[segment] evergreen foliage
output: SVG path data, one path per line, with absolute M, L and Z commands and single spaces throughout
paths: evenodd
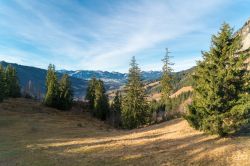
M 4 83 L 5 85 L 4 80 L 4 67 L 3 69 L 2 65 L 0 65 L 0 102 L 2 102 L 5 97 L 4 88 Z
M 165 102 L 165 104 L 169 102 L 170 98 L 170 96 L 172 89 L 171 80 L 172 82 L 171 73 L 173 71 L 171 67 L 172 63 L 170 62 L 170 58 L 168 54 L 168 51 L 165 56 L 162 61 L 163 61 L 162 75 L 161 82 L 162 90 L 161 88 L 162 97 L 161 99 L 164 104 Z
M 62 110 L 66 110 L 70 109 L 73 103 L 73 93 L 71 89 L 71 83 L 69 78 L 68 75 L 64 75 L 60 81 L 60 84 L 58 81 L 57 74 L 56 76 L 55 66 L 51 64 L 50 64 L 48 68 L 46 80 L 46 93 L 44 101 L 45 105 L 49 106 L 50 107 L 57 108 Z
M 130 129 L 135 128 L 146 123 L 147 122 L 148 112 L 148 108 L 147 103 L 145 99 L 145 92 L 142 81 L 141 80 L 140 69 L 137 64 L 134 56 L 131 61 L 128 77 L 128 81 L 126 85 L 126 94 L 124 97 L 122 104 L 122 123 L 124 127 Z
M 191 98 L 193 93 L 192 91 L 186 91 L 188 92 L 184 92 L 177 96 L 178 97 L 171 98 L 171 108 L 172 110 L 176 110 L 183 102 L 189 98 Z
M 194 84 L 194 82 L 192 76 L 193 71 L 194 73 L 195 67 L 192 67 L 192 68 L 185 70 L 177 72 L 173 72 L 171 76 L 172 80 L 171 79 L 172 86 L 172 90 L 175 91 L 176 91 L 182 88 L 182 87 L 189 86 L 193 86 Z
M 44 98 L 45 105 L 56 108 L 58 108 L 59 102 L 59 86 L 56 74 L 55 67 L 54 65 L 50 64 L 48 68 L 46 80 L 46 91 L 45 100 Z
M 114 99 L 111 106 L 110 119 L 113 125 L 113 126 L 117 127 L 121 126 L 121 113 L 122 101 L 122 97 L 120 92 L 118 91 L 116 91 Z
M 111 107 L 113 111 L 120 112 L 121 112 L 121 109 L 122 99 L 121 95 L 119 91 L 116 91 L 116 93 Z
M 66 74 L 65 73 L 60 81 L 59 94 L 59 104 L 58 108 L 62 110 L 68 110 L 72 107 L 73 101 L 73 93 L 71 87 L 71 83 L 68 75 Z
M 0 102 L 4 100 L 4 98 L 13 97 L 11 98 L 16 98 L 21 96 L 19 81 L 17 76 L 17 72 L 16 72 L 15 68 L 10 65 L 7 66 L 5 70 L 1 64 L 0 66 Z
M 159 122 L 157 117 L 161 116 L 160 120 L 161 119 L 160 121 L 163 121 L 172 119 L 180 117 L 183 115 L 183 108 L 180 107 L 182 103 L 184 103 L 188 98 L 192 97 L 192 92 L 191 91 L 185 92 L 184 92 L 177 96 L 178 97 L 170 98 L 167 103 L 162 103 L 164 102 L 154 100 L 150 102 L 149 107 L 150 113 L 152 117 L 151 123 L 152 122 L 154 123 Z
M 189 109 L 189 113 L 186 117 L 187 121 L 195 128 L 214 134 L 222 136 L 233 133 L 240 129 L 243 126 L 249 123 L 250 107 L 249 103 L 250 98 L 249 89 L 249 73 L 244 65 L 244 61 L 247 55 L 235 54 L 240 48 L 240 36 L 233 36 L 233 31 L 228 24 L 223 24 L 218 34 L 213 36 L 212 37 L 212 44 L 209 52 L 203 52 L 203 61 L 198 62 L 198 65 L 193 76 L 195 85 L 194 86 L 194 93 L 193 102 Z
M 89 82 L 88 84 L 87 91 L 85 98 L 87 100 L 88 100 L 89 105 L 90 109 L 94 109 L 95 92 L 95 87 L 97 83 L 97 82 L 96 78 L 92 78 Z
M 106 93 L 103 81 L 99 80 L 96 82 L 95 91 L 94 108 L 94 116 L 96 116 L 98 118 L 102 120 L 105 120 L 107 117 L 109 113 L 109 107 L 108 98 L 105 93 Z
M 160 113 L 165 112 L 165 107 L 166 107 L 164 103 L 156 101 L 157 100 L 154 100 L 150 102 L 149 105 L 149 110 L 151 117 L 151 122 L 156 123 L 158 122 L 158 118 Z
M 5 96 L 8 97 L 12 97 L 14 98 L 19 97 L 21 96 L 19 83 L 16 70 L 15 69 L 15 68 L 10 65 L 9 64 L 5 70 Z
M 107 117 L 109 113 L 109 104 L 107 95 L 105 94 L 106 92 L 103 81 L 102 80 L 98 80 L 94 78 L 92 78 L 89 82 L 85 99 L 88 100 L 89 106 L 89 107 L 93 112 L 92 111 L 93 115 L 94 116 L 102 120 L 105 120 Z

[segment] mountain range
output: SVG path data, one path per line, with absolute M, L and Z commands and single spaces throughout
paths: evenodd
M 127 73 L 112 72 L 104 71 L 79 70 L 77 71 L 59 70 L 58 69 L 57 74 L 60 80 L 63 74 L 68 74 L 70 77 L 72 83 L 72 87 L 74 92 L 75 97 L 81 97 L 85 96 L 88 82 L 91 78 L 95 77 L 95 78 L 103 80 L 105 84 L 107 90 L 112 90 L 117 89 L 125 84 L 127 79 Z M 22 90 L 23 90 L 28 86 L 29 82 L 31 82 L 33 87 L 34 87 L 34 91 L 41 91 L 43 95 L 45 92 L 45 82 L 47 71 L 47 70 L 39 68 L 28 66 L 21 65 L 13 63 L 9 63 L 4 61 L 0 61 L 0 64 L 2 64 L 4 68 L 8 65 L 12 65 L 17 71 L 17 72 Z M 159 71 L 143 71 L 142 73 L 142 77 L 144 81 L 149 82 L 159 79 L 161 76 L 161 72 Z
M 104 71 L 83 70 L 72 71 L 64 70 L 58 70 L 58 72 L 63 74 L 67 74 L 72 77 L 87 80 L 89 80 L 94 77 L 102 80 L 107 84 L 111 84 L 116 87 L 113 88 L 117 88 L 117 86 L 121 86 L 126 82 L 128 75 L 127 73 L 112 72 Z M 150 81 L 157 80 L 161 77 L 162 72 L 160 71 L 143 71 L 141 72 L 142 78 L 142 80 L 146 81 Z

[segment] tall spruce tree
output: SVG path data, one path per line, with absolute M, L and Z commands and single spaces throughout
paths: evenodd
M 85 98 L 87 100 L 88 100 L 89 105 L 90 109 L 94 109 L 95 92 L 95 89 L 97 82 L 96 78 L 92 78 L 89 82 L 88 84 L 87 91 Z
M 170 96 L 172 89 L 171 80 L 172 80 L 171 76 L 171 72 L 174 70 L 171 68 L 171 65 L 173 65 L 170 61 L 170 57 L 168 53 L 169 53 L 167 48 L 167 50 L 166 54 L 162 61 L 163 63 L 162 73 L 161 84 L 162 88 L 161 93 L 162 93 L 161 102 L 166 105 L 169 105 L 170 103 Z
M 15 68 L 10 65 L 8 65 L 5 71 L 5 95 L 8 97 L 14 97 L 12 98 L 20 97 L 21 95 L 20 91 L 20 87 L 18 79 L 16 70 L 15 69 Z
M 5 89 L 4 84 L 4 69 L 2 65 L 0 63 L 0 102 L 2 102 L 5 96 L 5 94 L 4 87 Z
M 141 80 L 141 73 L 137 63 L 136 62 L 135 57 L 134 56 L 131 61 L 128 77 L 128 81 L 126 85 L 126 91 L 127 91 L 122 104 L 122 123 L 125 128 L 129 128 L 130 129 L 135 128 L 145 123 L 146 123 L 148 109 L 147 111 L 147 103 L 145 99 L 145 92 L 142 81 Z
M 71 83 L 68 75 L 66 74 L 65 74 L 60 81 L 59 98 L 59 103 L 58 108 L 62 110 L 68 110 L 72 107 L 73 101 L 73 92 L 71 88 Z
M 46 80 L 46 93 L 45 97 L 44 102 L 46 105 L 51 107 L 58 108 L 59 102 L 59 87 L 57 78 L 55 70 L 55 66 L 50 64 L 48 68 Z
M 189 108 L 189 114 L 185 117 L 191 125 L 196 128 L 213 134 L 217 134 L 222 136 L 233 133 L 240 129 L 243 126 L 249 123 L 250 117 L 249 74 L 244 65 L 244 61 L 247 55 L 235 54 L 240 48 L 240 36 L 233 36 L 233 31 L 228 24 L 223 24 L 218 34 L 212 36 L 212 44 L 209 52 L 203 52 L 203 60 L 199 62 L 194 75 L 194 93 L 193 102 Z
M 99 119 L 104 120 L 106 119 L 109 113 L 109 107 L 108 98 L 105 93 L 106 93 L 103 81 L 99 80 L 96 83 L 95 89 L 94 108 L 94 115 L 99 118 Z

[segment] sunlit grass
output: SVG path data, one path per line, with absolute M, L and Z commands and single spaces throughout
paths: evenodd
M 21 99 L 7 101 L 0 105 L 0 165 L 85 165 L 188 165 L 192 164 L 197 165 L 247 165 L 250 161 L 250 136 L 242 136 L 230 138 L 221 138 L 204 134 L 189 127 L 186 121 L 179 119 L 144 128 L 129 131 L 125 130 L 117 130 L 100 121 L 92 118 L 86 113 L 76 115 L 72 113 L 62 112 L 45 107 L 38 103 Z M 81 128 L 76 124 L 82 123 Z

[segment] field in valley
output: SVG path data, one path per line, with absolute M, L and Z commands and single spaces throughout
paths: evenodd
M 63 165 L 143 165 L 250 165 L 250 132 L 244 133 L 237 137 L 221 138 L 205 134 L 201 132 L 193 130 L 184 119 L 178 119 L 158 124 L 143 128 L 131 130 L 118 130 L 113 128 L 102 122 L 92 118 L 88 113 L 79 111 L 76 107 L 72 112 L 60 112 L 56 110 L 42 106 L 41 104 L 30 100 L 20 99 L 12 99 L 0 104 L 0 165 Z

